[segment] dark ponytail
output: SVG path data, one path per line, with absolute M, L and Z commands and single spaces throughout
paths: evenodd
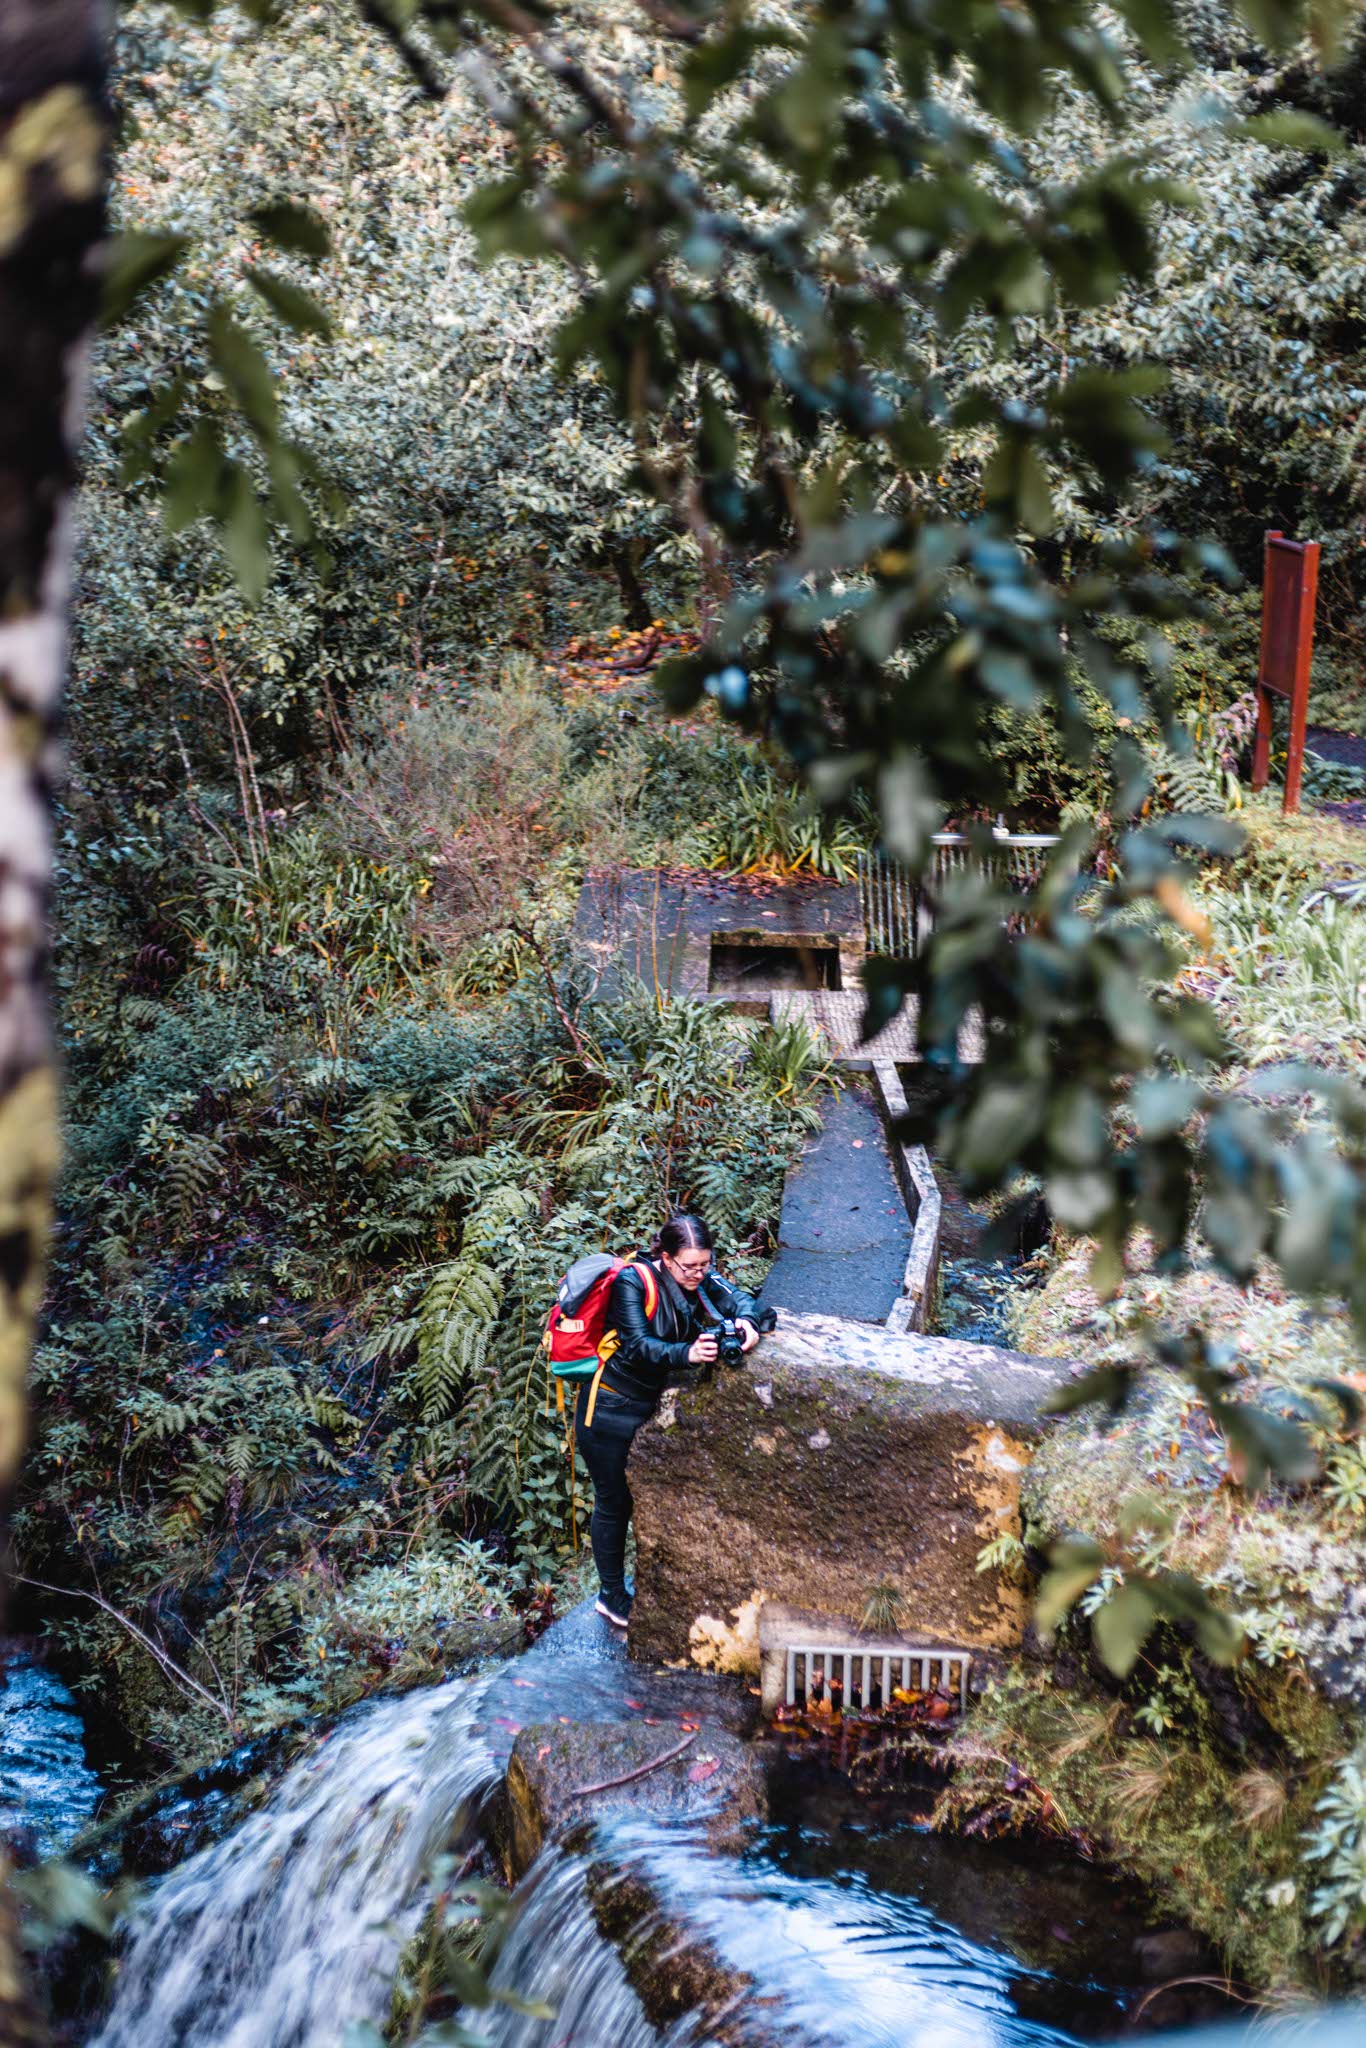
M 661 1226 L 650 1246 L 646 1257 L 655 1261 L 663 1254 L 676 1258 L 681 1250 L 688 1249 L 713 1251 L 712 1233 L 702 1220 L 692 1214 L 680 1213 L 672 1216 Z

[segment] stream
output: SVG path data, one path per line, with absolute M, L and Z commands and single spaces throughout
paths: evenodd
M 520 1722 L 620 1722 L 652 1709 L 666 1739 L 681 1712 L 708 1712 L 726 1682 L 629 1665 L 590 1610 L 579 1609 L 512 1664 L 352 1711 L 314 1751 L 288 1769 L 256 1812 L 147 1890 L 130 1926 L 111 2007 L 89 2042 L 98 2048 L 339 2048 L 351 2021 L 385 2022 L 397 1958 L 425 1909 L 425 1871 L 498 1784 Z M 773 1764 L 766 1820 L 751 1829 L 738 1854 L 712 1854 L 698 1829 L 653 1814 L 645 1798 L 598 1826 L 591 1856 L 646 1876 L 657 1900 L 677 1904 L 685 1935 L 752 1980 L 764 2037 L 797 2047 L 856 2040 L 869 2048 L 1021 2048 L 1117 2033 L 1144 1973 L 1137 1959 L 1146 1923 L 1132 1897 L 1085 1867 L 936 1836 L 901 1805 L 877 1805 L 807 1768 Z M 581 1858 L 550 1840 L 527 1872 L 493 1981 L 555 2008 L 553 2023 L 502 2006 L 466 2018 L 490 2048 L 696 2048 L 715 2037 L 691 2017 L 661 2033 L 645 2016 L 618 1952 L 597 1929 Z M 750 1710 L 732 1683 L 729 1714 Z

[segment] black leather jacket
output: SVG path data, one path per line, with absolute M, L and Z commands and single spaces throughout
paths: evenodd
M 755 1300 L 716 1272 L 709 1273 L 696 1293 L 691 1295 L 676 1285 L 658 1263 L 651 1262 L 658 1281 L 659 1301 L 653 1320 L 645 1312 L 645 1284 L 639 1273 L 628 1266 L 616 1277 L 609 1298 L 605 1332 L 619 1340 L 604 1369 L 604 1383 L 629 1398 L 656 1403 L 666 1386 L 698 1373 L 686 1355 L 697 1336 L 723 1318 L 756 1320 L 759 1312 Z

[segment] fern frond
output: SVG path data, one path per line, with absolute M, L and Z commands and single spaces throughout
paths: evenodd
M 503 1302 L 503 1285 L 495 1270 L 474 1256 L 464 1255 L 436 1271 L 418 1309 L 418 1352 L 410 1378 L 425 1421 L 441 1420 L 453 1411 L 458 1395 L 483 1365 L 491 1330 Z

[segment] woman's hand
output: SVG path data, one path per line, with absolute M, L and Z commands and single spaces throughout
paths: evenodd
M 709 1333 L 703 1333 L 696 1338 L 689 1349 L 687 1356 L 690 1363 L 699 1365 L 715 1362 L 718 1356 L 718 1346 L 716 1337 Z
M 750 1351 L 759 1343 L 760 1332 L 747 1318 L 737 1318 L 737 1327 L 744 1332 L 743 1349 L 746 1354 Z

